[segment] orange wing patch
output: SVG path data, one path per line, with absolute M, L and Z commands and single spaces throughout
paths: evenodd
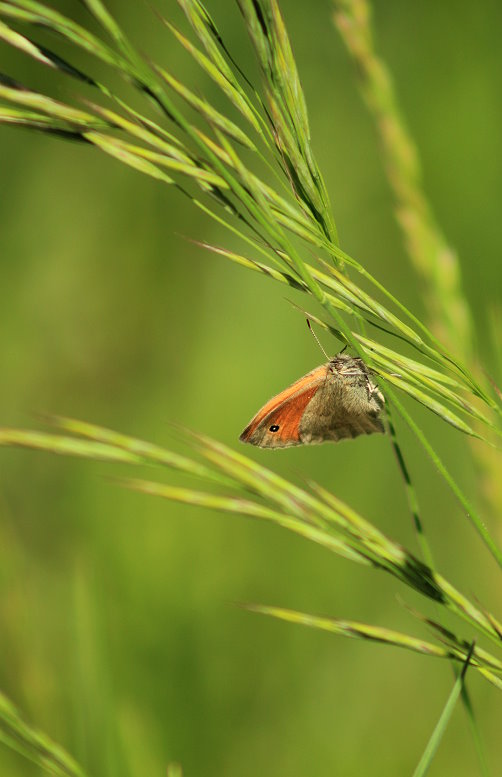
M 327 365 L 321 365 L 295 382 L 289 387 L 267 402 L 250 422 L 240 436 L 241 441 L 248 442 L 260 425 L 266 420 L 268 428 L 275 425 L 280 426 L 276 433 L 271 431 L 270 435 L 276 435 L 281 441 L 286 439 L 299 441 L 298 429 L 304 410 L 320 386 L 326 378 L 327 372 Z
M 313 387 L 309 388 L 285 401 L 277 410 L 266 417 L 266 423 L 269 435 L 284 443 L 291 442 L 300 442 L 299 428 L 305 409 L 319 388 L 319 383 Z

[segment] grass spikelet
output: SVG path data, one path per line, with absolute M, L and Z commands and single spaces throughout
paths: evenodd
M 65 750 L 55 743 L 43 733 L 32 727 L 24 721 L 15 707 L 5 695 L 0 692 L 0 741 L 45 771 L 57 777 L 86 777 L 84 772 Z

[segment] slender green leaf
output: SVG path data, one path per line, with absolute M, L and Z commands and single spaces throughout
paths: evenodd
M 22 718 L 17 710 L 4 694 L 0 693 L 0 741 L 7 746 L 23 756 L 45 771 L 57 777 L 85 777 L 83 770 L 64 750 L 43 733 L 27 724 Z
M 9 86 L 0 81 L 0 98 L 13 103 L 41 112 L 57 119 L 61 119 L 79 128 L 100 126 L 104 128 L 108 127 L 107 122 L 100 120 L 88 113 L 65 104 L 43 95 L 18 86 Z
M 156 66 L 155 69 L 162 79 L 211 125 L 213 125 L 244 146 L 255 151 L 255 145 L 241 129 L 233 122 L 211 106 L 209 102 L 197 96 L 177 79 L 170 74 L 163 68 Z
M 220 41 L 221 39 L 212 20 L 207 24 L 208 17 L 207 10 L 202 8 L 201 4 L 190 0 L 179 0 L 189 19 L 193 24 L 194 29 L 210 54 L 211 58 L 206 56 L 178 30 L 166 20 L 164 22 L 182 45 L 198 63 L 202 68 L 223 91 L 234 105 L 263 139 L 267 140 L 263 119 L 247 96 L 219 49 L 218 44 L 215 40 L 216 35 Z
M 461 692 L 466 672 L 469 665 L 474 647 L 474 643 L 472 643 L 471 648 L 466 657 L 464 665 L 455 683 L 440 717 L 417 767 L 413 773 L 413 777 L 423 777 L 427 773 L 447 727 L 456 704 Z
M 270 521 L 326 548 L 345 558 L 365 564 L 370 563 L 364 555 L 352 549 L 349 544 L 327 532 L 318 529 L 302 521 L 243 498 L 222 496 L 178 487 L 174 487 L 150 481 L 129 479 L 121 482 L 127 487 L 142 493 L 161 497 L 169 500 L 220 511 Z
M 17 21 L 23 22 L 48 29 L 63 37 L 70 43 L 92 55 L 109 65 L 122 69 L 127 66 L 122 57 L 89 31 L 71 20 L 54 9 L 42 3 L 31 0 L 9 0 L 9 2 L 0 2 L 0 16 L 11 18 Z

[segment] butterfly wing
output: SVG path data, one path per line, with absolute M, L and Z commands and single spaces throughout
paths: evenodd
M 271 448 L 288 447 L 301 444 L 303 441 L 300 436 L 300 425 L 307 409 L 319 389 L 326 381 L 328 369 L 327 365 L 322 365 L 301 378 L 275 397 L 268 401 L 250 422 L 240 436 L 241 441 L 262 447 Z
M 372 406 L 362 413 L 359 409 L 355 410 L 342 401 L 326 403 L 321 395 L 324 391 L 320 390 L 305 413 L 300 426 L 299 435 L 303 444 L 318 444 L 324 442 L 337 442 L 344 439 L 351 439 L 363 434 L 384 433 L 385 429 L 382 421 L 379 416 L 380 408 Z
M 336 442 L 340 440 L 354 438 L 363 434 L 384 433 L 385 429 L 380 416 L 384 401 L 383 397 L 375 384 L 368 380 L 365 374 L 345 376 L 334 370 L 329 373 L 327 381 L 322 385 L 305 412 L 300 425 L 299 432 L 302 444 L 316 444 L 328 441 Z
M 280 448 L 303 444 L 317 444 L 328 441 L 336 442 L 342 439 L 353 438 L 363 434 L 384 433 L 385 429 L 380 416 L 384 403 L 383 396 L 371 379 L 369 372 L 361 360 L 339 355 L 327 364 L 321 366 L 304 376 L 264 405 L 240 436 L 240 441 L 268 448 Z
M 324 442 L 330 442 L 357 437 L 362 434 L 384 433 L 385 429 L 380 416 L 385 400 L 377 385 L 372 381 L 369 371 L 361 361 L 347 357 L 343 358 L 335 357 L 331 362 L 327 379 L 321 387 L 306 410 L 301 423 L 299 432 L 302 443 L 309 445 Z

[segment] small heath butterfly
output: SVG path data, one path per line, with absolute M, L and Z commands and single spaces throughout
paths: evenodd
M 240 441 L 264 448 L 282 448 L 305 444 L 317 444 L 329 441 L 334 442 L 363 434 L 384 433 L 385 429 L 380 416 L 385 400 L 376 383 L 372 380 L 370 371 L 361 358 L 349 356 L 341 352 L 324 364 L 318 367 L 297 381 L 266 403 L 250 422 L 240 436 Z

